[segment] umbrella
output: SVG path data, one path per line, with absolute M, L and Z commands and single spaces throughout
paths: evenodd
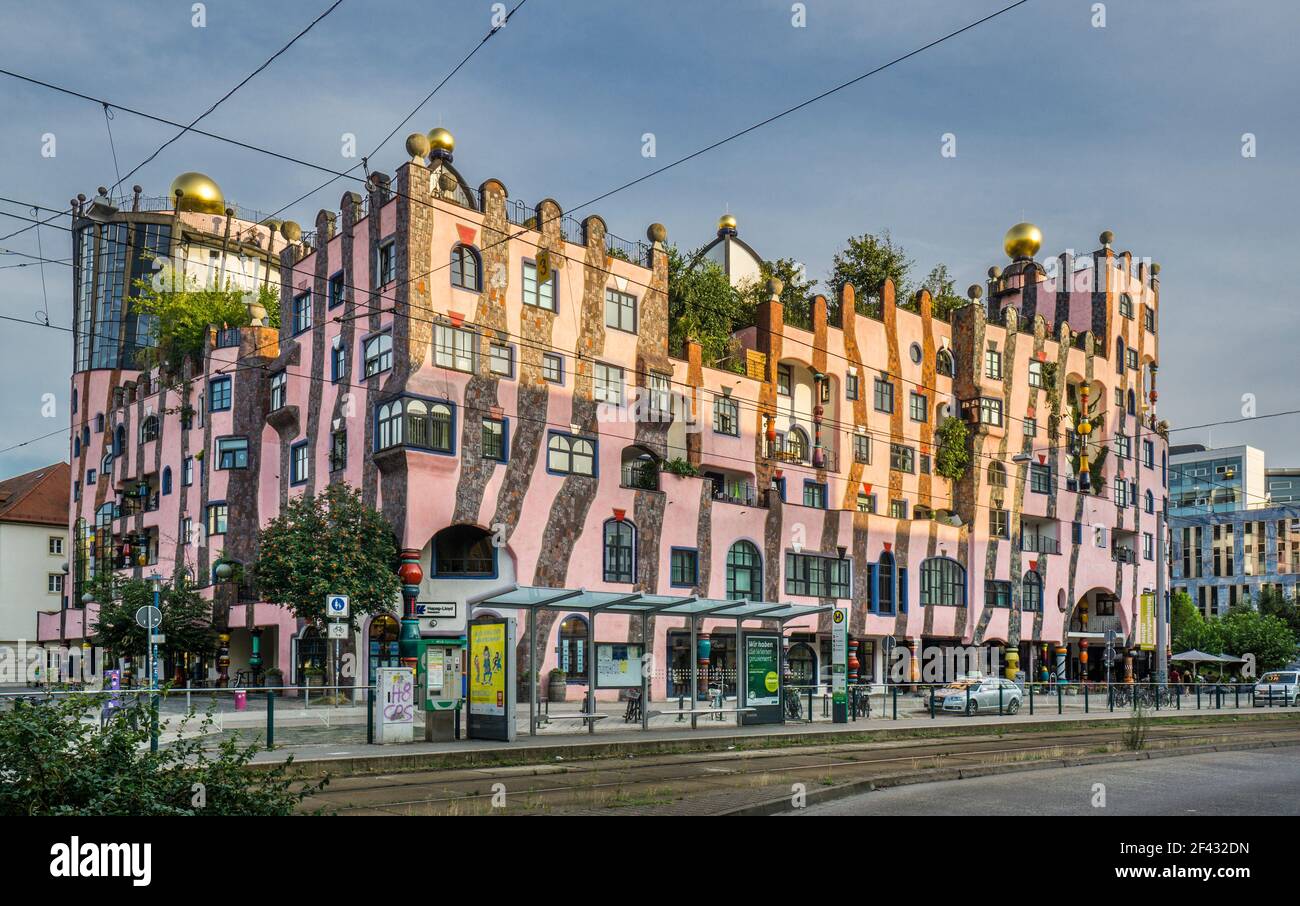
M 1210 654 L 1196 649 L 1191 649 L 1180 654 L 1174 655 L 1170 660 L 1195 664 L 1206 663 L 1212 663 L 1222 665 L 1223 662 L 1219 655 Z

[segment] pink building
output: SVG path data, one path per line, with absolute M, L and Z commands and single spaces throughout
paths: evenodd
M 1155 511 L 1165 494 L 1166 441 L 1154 417 L 1159 271 L 1104 246 L 1082 257 L 1035 262 L 1037 231 L 1023 224 L 1007 235 L 1011 263 L 944 321 L 926 293 L 900 304 L 890 283 L 861 298 L 817 299 L 799 325 L 786 320 L 778 285 L 738 337 L 743 369 L 709 367 L 697 344 L 670 351 L 666 230 L 653 223 L 644 242 L 618 239 L 595 214 L 577 222 L 550 199 L 530 208 L 493 178 L 473 189 L 454 167 L 449 133 L 409 138 L 412 159 L 317 216 L 314 232 L 274 231 L 234 216 L 127 212 L 84 222 L 78 241 L 78 353 L 73 379 L 73 511 L 78 579 L 96 568 L 193 572 L 229 617 L 232 673 L 247 663 L 253 644 L 292 681 L 322 653 L 320 634 L 244 588 L 214 580 L 217 563 L 256 560 L 256 532 L 290 496 L 346 480 L 391 522 L 403 547 L 420 551 L 423 578 L 417 598 L 451 616 L 425 631 L 458 630 L 492 594 L 522 586 L 812 604 L 852 601 L 851 643 L 860 681 L 885 682 L 892 650 L 915 652 L 902 677 L 918 678 L 924 646 L 998 645 L 1035 679 L 1046 665 L 1072 677 L 1106 675 L 1088 649 L 1114 628 L 1139 675 L 1148 659 L 1138 648 L 1139 597 L 1156 588 Z M 105 278 L 122 266 L 104 244 L 115 229 L 134 236 L 167 222 L 173 251 L 182 238 L 217 263 L 236 252 L 262 263 L 277 256 L 281 328 L 214 329 L 203 367 L 179 387 L 161 387 L 160 374 L 128 368 L 134 327 L 128 303 L 105 304 Z M 705 619 L 695 653 L 682 616 L 651 618 L 655 697 L 679 694 L 693 656 L 729 690 L 736 679 L 736 621 Z M 557 611 L 541 615 L 538 650 L 543 663 L 585 683 L 588 616 Z M 796 683 L 829 682 L 829 619 L 824 615 L 787 624 L 789 674 Z M 395 658 L 400 601 L 391 616 L 367 622 L 354 640 L 361 676 Z M 726 217 L 707 255 L 738 281 L 756 278 L 758 258 Z M 948 417 L 967 425 L 969 466 L 952 480 L 939 474 Z M 598 618 L 596 641 L 640 641 L 640 621 L 613 612 Z M 67 638 L 93 618 L 74 590 Z M 117 355 L 94 355 L 100 333 L 118 338 Z

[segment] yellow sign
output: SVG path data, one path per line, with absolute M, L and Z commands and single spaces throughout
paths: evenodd
M 1149 593 L 1140 595 L 1138 629 L 1138 641 L 1140 649 L 1146 651 L 1154 651 L 1156 647 L 1155 602 L 1154 594 Z
M 506 627 L 505 623 L 480 624 L 471 623 L 469 629 L 469 656 L 470 660 L 469 683 L 470 710 L 473 714 L 498 716 L 505 714 L 506 696 L 505 688 L 506 678 Z
M 778 690 L 778 678 L 775 671 L 769 671 L 765 676 L 764 680 L 767 691 L 774 693 Z
M 551 276 L 552 269 L 548 250 L 539 248 L 536 259 L 536 278 L 539 285 L 547 283 Z
M 752 350 L 746 350 L 746 375 L 753 380 L 762 381 L 766 380 L 767 357 L 764 353 Z

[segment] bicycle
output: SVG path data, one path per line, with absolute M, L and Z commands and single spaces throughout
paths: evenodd
M 851 715 L 854 719 L 863 718 L 869 718 L 871 715 L 870 692 L 869 688 L 859 688 L 855 687 L 851 691 L 850 703 Z
M 798 721 L 803 719 L 802 706 L 800 698 L 797 690 L 789 689 L 784 689 L 783 711 L 785 719 L 789 721 Z

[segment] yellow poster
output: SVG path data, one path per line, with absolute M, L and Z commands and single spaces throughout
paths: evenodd
M 506 627 L 505 623 L 485 624 L 471 623 L 469 627 L 469 706 L 471 714 L 500 716 L 505 714 L 506 698 Z
M 1154 651 L 1156 646 L 1156 635 L 1154 594 L 1149 593 L 1140 595 L 1138 631 L 1138 641 L 1140 649 L 1146 651 Z
M 764 353 L 752 350 L 746 350 L 746 373 L 749 378 L 759 381 L 766 381 L 767 357 Z

